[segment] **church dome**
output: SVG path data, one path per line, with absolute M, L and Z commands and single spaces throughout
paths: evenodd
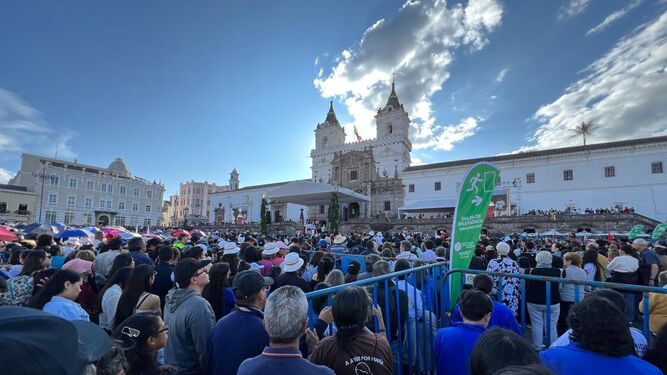
M 112 162 L 109 166 L 108 169 L 118 175 L 122 177 L 130 177 L 131 175 L 129 170 L 127 166 L 124 161 L 120 158 L 118 158 Z

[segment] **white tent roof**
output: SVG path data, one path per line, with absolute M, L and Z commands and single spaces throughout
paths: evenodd
M 305 205 L 329 204 L 332 193 L 337 193 L 339 202 L 344 203 L 356 201 L 370 201 L 369 197 L 355 192 L 349 189 L 344 188 L 327 184 L 304 181 L 294 181 L 270 191 L 265 198 L 270 200 Z
M 441 199 L 430 199 L 414 201 L 407 204 L 399 209 L 399 211 L 413 211 L 434 209 L 455 208 L 457 203 L 457 199 L 451 198 L 445 198 Z

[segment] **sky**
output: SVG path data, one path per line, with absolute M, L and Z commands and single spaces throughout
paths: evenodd
M 234 1 L 68 1 L 0 0 L 0 183 L 5 183 L 19 168 L 23 151 L 104 167 L 120 156 L 134 175 L 166 184 L 165 199 L 178 191 L 178 183 L 193 180 L 226 184 L 233 167 L 239 171 L 241 186 L 309 178 L 315 126 L 325 119 L 330 100 L 351 142 L 355 124 L 364 139 L 375 138 L 374 112 L 386 102 L 392 82 L 411 119 L 412 164 L 423 164 L 582 144 L 572 129 L 586 120 L 595 126 L 588 143 L 667 135 L 667 0 L 597 0 L 525 1 L 491 0 L 445 1 L 440 0 Z

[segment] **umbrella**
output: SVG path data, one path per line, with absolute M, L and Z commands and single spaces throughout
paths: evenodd
M 189 232 L 183 229 L 178 229 L 171 232 L 171 236 L 177 238 L 183 233 L 189 233 Z
M 198 229 L 194 229 L 189 233 L 193 235 L 196 234 L 200 237 L 207 237 L 207 236 L 202 230 Z
M 72 238 L 77 237 L 75 238 L 86 237 L 93 237 L 93 233 L 87 230 L 83 229 L 69 229 L 64 231 L 57 234 L 55 238 Z
M 565 235 L 565 233 L 561 233 L 555 230 L 556 229 L 550 229 L 552 230 L 547 230 L 549 231 L 539 233 L 540 236 L 560 236 Z
M 66 227 L 66 225 L 62 223 L 53 221 L 50 225 L 55 227 L 60 231 L 64 230 Z
M 17 241 L 17 238 L 15 234 L 8 229 L 4 227 L 0 227 L 0 241 Z
M 94 234 L 98 232 L 99 230 L 100 232 L 100 229 L 96 227 L 91 226 L 89 227 L 83 228 L 86 230 Z
M 137 237 L 142 237 L 139 234 L 130 232 L 122 232 L 118 235 L 123 239 L 129 239 Z
M 587 231 L 583 231 L 575 234 L 575 236 L 580 237 L 588 237 L 593 236 L 593 233 Z
M 23 230 L 25 233 L 29 233 L 33 231 L 35 229 L 41 226 L 43 224 L 37 223 L 33 223 L 26 225 L 23 229 Z
M 110 232 L 126 232 L 126 230 L 124 227 L 116 226 L 106 226 L 101 229 L 105 234 L 106 234 Z
M 145 233 L 141 235 L 144 237 L 149 238 L 159 237 L 158 236 L 157 234 L 149 233 Z
M 40 235 L 45 234 L 54 235 L 60 232 L 59 231 L 55 226 L 44 224 L 41 225 L 30 232 L 32 234 Z

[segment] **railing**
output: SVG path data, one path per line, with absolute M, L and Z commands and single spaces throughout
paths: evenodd
M 409 373 L 436 372 L 433 344 L 438 328 L 448 326 L 450 321 L 449 313 L 455 308 L 450 302 L 449 287 L 452 277 L 462 277 L 462 286 L 466 284 L 466 275 L 474 275 L 484 273 L 495 278 L 497 289 L 502 290 L 503 278 L 515 278 L 520 280 L 520 321 L 521 331 L 526 333 L 526 281 L 545 282 L 547 306 L 551 305 L 551 283 L 571 284 L 588 288 L 607 288 L 634 293 L 641 293 L 643 297 L 643 317 L 642 326 L 644 335 L 650 344 L 649 317 L 650 312 L 648 292 L 667 294 L 667 289 L 617 283 L 573 280 L 564 278 L 519 274 L 512 274 L 465 269 L 455 269 L 449 270 L 446 261 L 421 266 L 311 292 L 306 294 L 309 304 L 311 328 L 317 320 L 319 312 L 314 310 L 312 302 L 316 301 L 323 306 L 331 305 L 333 295 L 344 288 L 351 286 L 367 287 L 372 297 L 374 305 L 378 303 L 378 296 L 382 296 L 382 310 L 388 341 L 392 346 L 395 374 Z M 405 291 L 409 300 L 408 316 L 401 318 L 400 291 Z M 547 307 L 545 323 L 547 344 L 551 342 L 551 331 L 549 325 L 551 312 Z M 340 267 L 344 258 L 361 257 L 354 255 L 336 255 L 336 264 L 345 273 L 347 267 Z M 575 304 L 583 298 L 578 287 L 575 287 Z M 377 333 L 377 319 L 374 318 L 372 326 Z M 402 323 L 392 329 L 392 321 Z M 329 324 L 329 331 L 332 332 L 333 325 Z M 396 306 L 394 310 L 390 309 L 391 305 Z M 323 303 L 322 298 L 326 298 L 327 302 Z

